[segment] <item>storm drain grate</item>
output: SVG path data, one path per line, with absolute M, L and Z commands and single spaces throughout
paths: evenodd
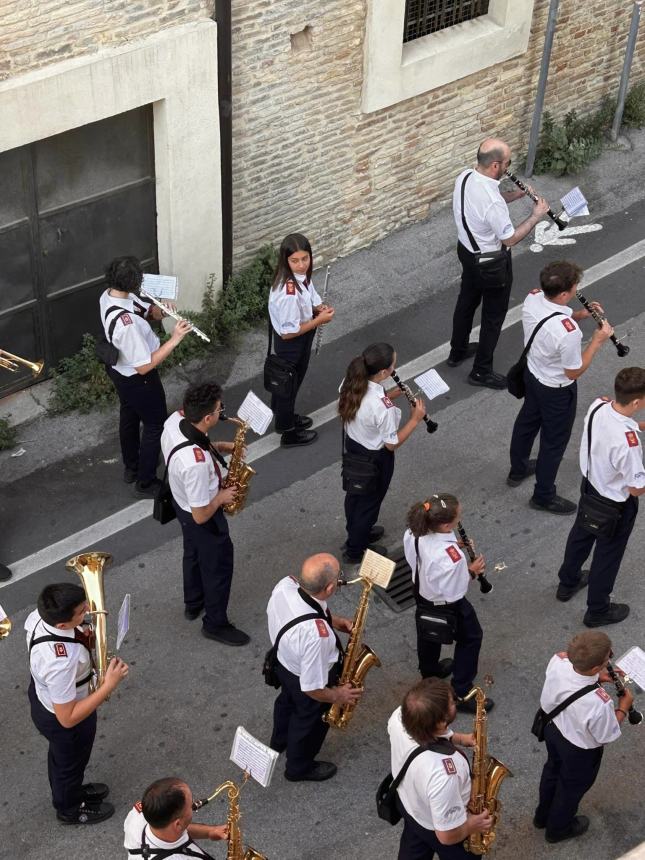
M 389 558 L 397 563 L 389 585 L 387 589 L 375 586 L 373 590 L 378 597 L 393 611 L 399 613 L 415 605 L 414 591 L 412 580 L 412 573 L 403 553 L 403 547 L 401 546 L 388 552 Z

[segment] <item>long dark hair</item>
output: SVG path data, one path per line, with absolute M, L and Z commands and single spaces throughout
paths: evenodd
M 358 356 L 351 361 L 348 367 L 341 387 L 338 408 L 339 414 L 344 422 L 352 421 L 355 417 L 368 387 L 368 379 L 380 371 L 389 367 L 392 363 L 394 355 L 394 348 L 388 343 L 377 343 L 369 346 Z
M 276 289 L 289 278 L 294 276 L 288 262 L 288 258 L 298 251 L 309 253 L 310 261 L 306 275 L 308 279 L 311 279 L 313 268 L 313 255 L 311 245 L 308 239 L 303 234 L 297 233 L 293 233 L 286 236 L 282 242 L 279 251 L 278 262 L 273 280 L 272 289 Z
M 407 526 L 415 537 L 421 537 L 433 532 L 437 532 L 439 527 L 453 521 L 457 515 L 459 502 L 453 494 L 441 493 L 429 497 L 426 501 L 415 503 L 410 509 L 407 516 Z

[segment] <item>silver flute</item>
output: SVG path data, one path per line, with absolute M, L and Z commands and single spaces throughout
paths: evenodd
M 314 349 L 315 356 L 319 354 L 321 348 L 324 326 L 321 325 L 317 327 Z M 329 278 L 330 276 L 330 267 L 328 264 L 326 271 L 322 297 L 321 296 L 321 302 L 324 306 L 327 298 Z
M 179 322 L 183 321 L 189 323 L 191 326 L 191 331 L 210 344 L 210 338 L 190 320 L 183 317 L 171 310 L 158 299 L 141 288 L 140 288 L 139 293 L 143 298 L 147 298 L 164 311 L 165 314 Z

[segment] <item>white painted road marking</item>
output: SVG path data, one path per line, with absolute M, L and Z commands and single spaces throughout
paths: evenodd
M 535 243 L 530 245 L 530 250 L 536 253 L 541 252 L 546 245 L 553 246 L 558 246 L 575 244 L 576 240 L 570 237 L 575 235 L 579 235 L 598 231 L 604 228 L 601 224 L 592 224 L 580 225 L 576 227 L 567 226 L 564 230 L 560 231 L 558 227 L 554 223 L 540 222 L 535 229 Z
M 0 590 L 42 569 L 76 554 L 85 547 L 92 546 L 150 516 L 152 512 L 152 500 L 141 500 L 78 532 L 28 556 L 10 565 L 13 575 L 12 579 L 0 585 Z M 586 270 L 583 278 L 582 289 L 629 265 L 645 256 L 645 238 Z M 402 380 L 407 380 L 447 359 L 450 348 L 449 342 L 440 346 L 398 368 L 398 372 Z M 272 433 L 248 446 L 247 462 L 254 462 L 279 448 L 280 438 L 278 434 Z M 312 413 L 313 427 L 321 426 L 336 418 L 336 400 Z M 518 304 L 508 312 L 502 329 L 508 328 L 520 321 L 523 307 Z M 476 336 L 480 331 L 477 326 L 471 333 Z

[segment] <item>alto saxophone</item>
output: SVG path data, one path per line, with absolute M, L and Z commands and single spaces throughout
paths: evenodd
M 474 728 L 475 744 L 473 756 L 471 793 L 468 809 L 473 814 L 481 814 L 486 808 L 494 821 L 489 831 L 482 833 L 473 833 L 464 842 L 465 849 L 475 855 L 483 855 L 488 853 L 496 837 L 495 829 L 498 822 L 502 803 L 497 799 L 502 781 L 508 776 L 513 775 L 507 767 L 496 759 L 487 754 L 487 718 L 485 708 L 485 695 L 481 687 L 475 687 L 464 697 L 463 702 L 476 697 L 476 712 Z
M 223 489 L 233 486 L 237 487 L 237 495 L 234 501 L 223 506 L 224 513 L 231 515 L 236 514 L 244 508 L 249 489 L 251 479 L 257 472 L 243 461 L 243 455 L 245 444 L 245 437 L 248 430 L 248 424 L 240 419 L 228 416 L 227 420 L 239 425 L 235 435 L 233 452 L 230 461 L 227 475 L 222 484 Z
M 362 592 L 353 622 L 352 629 L 346 650 L 339 685 L 350 683 L 354 688 L 363 689 L 363 683 L 368 671 L 374 666 L 381 667 L 381 662 L 377 655 L 368 646 L 361 642 L 367 615 L 370 594 L 373 582 L 359 576 L 357 579 L 343 584 L 351 584 L 358 581 L 362 582 Z M 340 704 L 334 703 L 331 707 L 323 716 L 323 720 L 331 726 L 342 729 L 346 728 L 352 718 L 357 702 L 349 704 Z
M 225 781 L 207 798 L 193 802 L 193 811 L 196 811 L 214 799 L 223 792 L 227 792 L 229 806 L 227 819 L 228 833 L 228 843 L 226 860 L 267 860 L 266 856 L 258 852 L 250 846 L 244 849 L 240 820 L 241 816 L 239 799 L 240 789 L 233 781 Z M 244 781 L 249 778 L 246 773 Z

